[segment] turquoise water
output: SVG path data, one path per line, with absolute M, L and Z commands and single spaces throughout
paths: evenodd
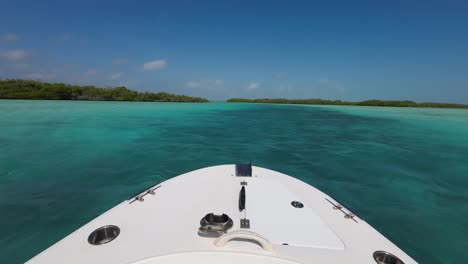
M 340 200 L 414 258 L 421 263 L 462 263 L 467 259 L 468 235 L 468 110 L 325 106 L 301 106 L 219 103 L 200 104 L 47 101 L 0 101 L 0 263 L 22 263 L 116 204 L 148 186 L 185 172 L 207 166 L 252 160 L 254 164 L 283 172 L 303 180 Z

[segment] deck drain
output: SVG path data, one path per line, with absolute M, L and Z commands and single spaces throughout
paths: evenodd
M 404 262 L 397 257 L 390 253 L 385 251 L 378 251 L 374 252 L 373 256 L 375 260 L 378 264 L 404 264 Z
M 97 229 L 90 234 L 88 238 L 88 242 L 93 245 L 100 245 L 105 244 L 112 241 L 113 240 L 120 234 L 120 230 L 117 226 L 111 225 L 107 225 Z
M 297 201 L 292 201 L 291 204 L 293 207 L 298 208 L 303 208 L 304 206 L 301 202 Z

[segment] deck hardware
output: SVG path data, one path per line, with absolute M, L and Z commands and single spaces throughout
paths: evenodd
M 342 205 L 337 202 L 333 202 L 327 198 L 325 198 L 326 201 L 330 203 L 333 207 L 331 207 L 335 210 L 338 210 L 344 214 L 344 218 L 353 220 L 354 222 L 358 223 L 358 222 L 355 218 L 356 215 L 353 213 L 352 213 L 348 208 L 346 212 L 344 209 L 345 209 Z
M 114 225 L 107 225 L 102 227 L 101 227 L 92 232 L 88 237 L 88 242 L 93 245 L 100 245 L 108 243 L 117 238 L 120 233 L 120 228 Z
M 293 207 L 298 208 L 303 208 L 304 206 L 301 202 L 297 201 L 292 201 L 291 204 Z
M 338 209 L 342 209 L 343 207 L 343 206 L 339 204 L 335 204 L 337 205 L 333 206 L 333 209 L 336 209 L 334 210 Z
M 249 184 L 245 181 L 242 181 L 240 184 L 243 186 L 247 186 Z
M 239 193 L 239 211 L 241 211 L 245 210 L 246 206 L 246 195 L 245 186 L 242 186 L 242 187 Z
M 404 262 L 402 260 L 390 253 L 385 251 L 376 251 L 373 253 L 373 257 L 375 261 L 379 264 L 404 264 Z
M 352 219 L 356 216 L 354 214 L 350 213 L 347 214 L 346 213 L 344 217 L 347 219 L 351 219 L 350 218 Z
M 236 176 L 241 177 L 251 177 L 252 175 L 252 167 L 251 163 L 247 163 L 249 164 L 236 164 L 235 167 L 235 172 Z
M 253 242 L 261 246 L 265 251 L 272 252 L 274 251 L 273 248 L 272 244 L 265 238 L 259 234 L 257 233 L 245 230 L 237 230 L 225 234 L 214 241 L 214 245 L 218 247 L 221 247 L 225 245 L 229 242 L 235 240 L 249 242 Z
M 134 196 L 132 200 L 131 199 L 130 204 L 136 201 L 144 202 L 144 198 L 143 197 L 149 194 L 154 195 L 156 194 L 155 190 L 161 187 L 161 185 L 157 185 L 159 186 L 153 187 L 142 192 Z
M 213 213 L 209 213 L 203 217 L 200 221 L 200 226 L 198 232 L 199 235 L 205 237 L 218 237 L 226 233 L 233 225 L 233 221 L 228 215 L 224 214 L 220 215 L 216 215 Z
M 250 229 L 250 220 L 245 218 L 244 219 L 240 219 L 240 227 L 244 229 Z

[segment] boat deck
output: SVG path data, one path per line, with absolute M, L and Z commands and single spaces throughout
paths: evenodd
M 95 219 L 27 262 L 31 264 L 80 263 L 184 263 L 188 262 L 221 263 L 297 263 L 376 263 L 373 256 L 375 251 L 387 251 L 398 257 L 406 264 L 417 263 L 364 221 L 339 204 L 332 198 L 302 181 L 278 172 L 258 167 L 252 167 L 252 177 L 237 177 L 235 165 L 220 165 L 190 172 L 171 179 L 152 187 L 138 196 L 123 202 Z M 233 220 L 233 226 L 223 238 L 203 237 L 198 234 L 200 219 L 209 213 L 226 214 Z M 107 225 L 117 226 L 120 231 L 116 239 L 101 245 L 93 245 L 88 242 L 88 237 L 94 230 Z M 243 185 L 245 189 L 245 210 L 239 210 L 239 196 Z M 241 219 L 249 219 L 250 228 L 241 228 Z

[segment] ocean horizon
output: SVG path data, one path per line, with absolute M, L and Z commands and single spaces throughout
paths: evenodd
M 288 105 L 214 102 L 206 103 L 105 102 L 77 101 L 0 100 L 0 228 L 0 263 L 23 263 L 99 215 L 145 188 L 186 172 L 209 166 L 252 161 L 254 165 L 279 171 L 300 179 L 337 199 L 420 263 L 458 263 L 468 256 L 463 249 L 467 247 L 468 189 L 468 109 L 301 105 Z

